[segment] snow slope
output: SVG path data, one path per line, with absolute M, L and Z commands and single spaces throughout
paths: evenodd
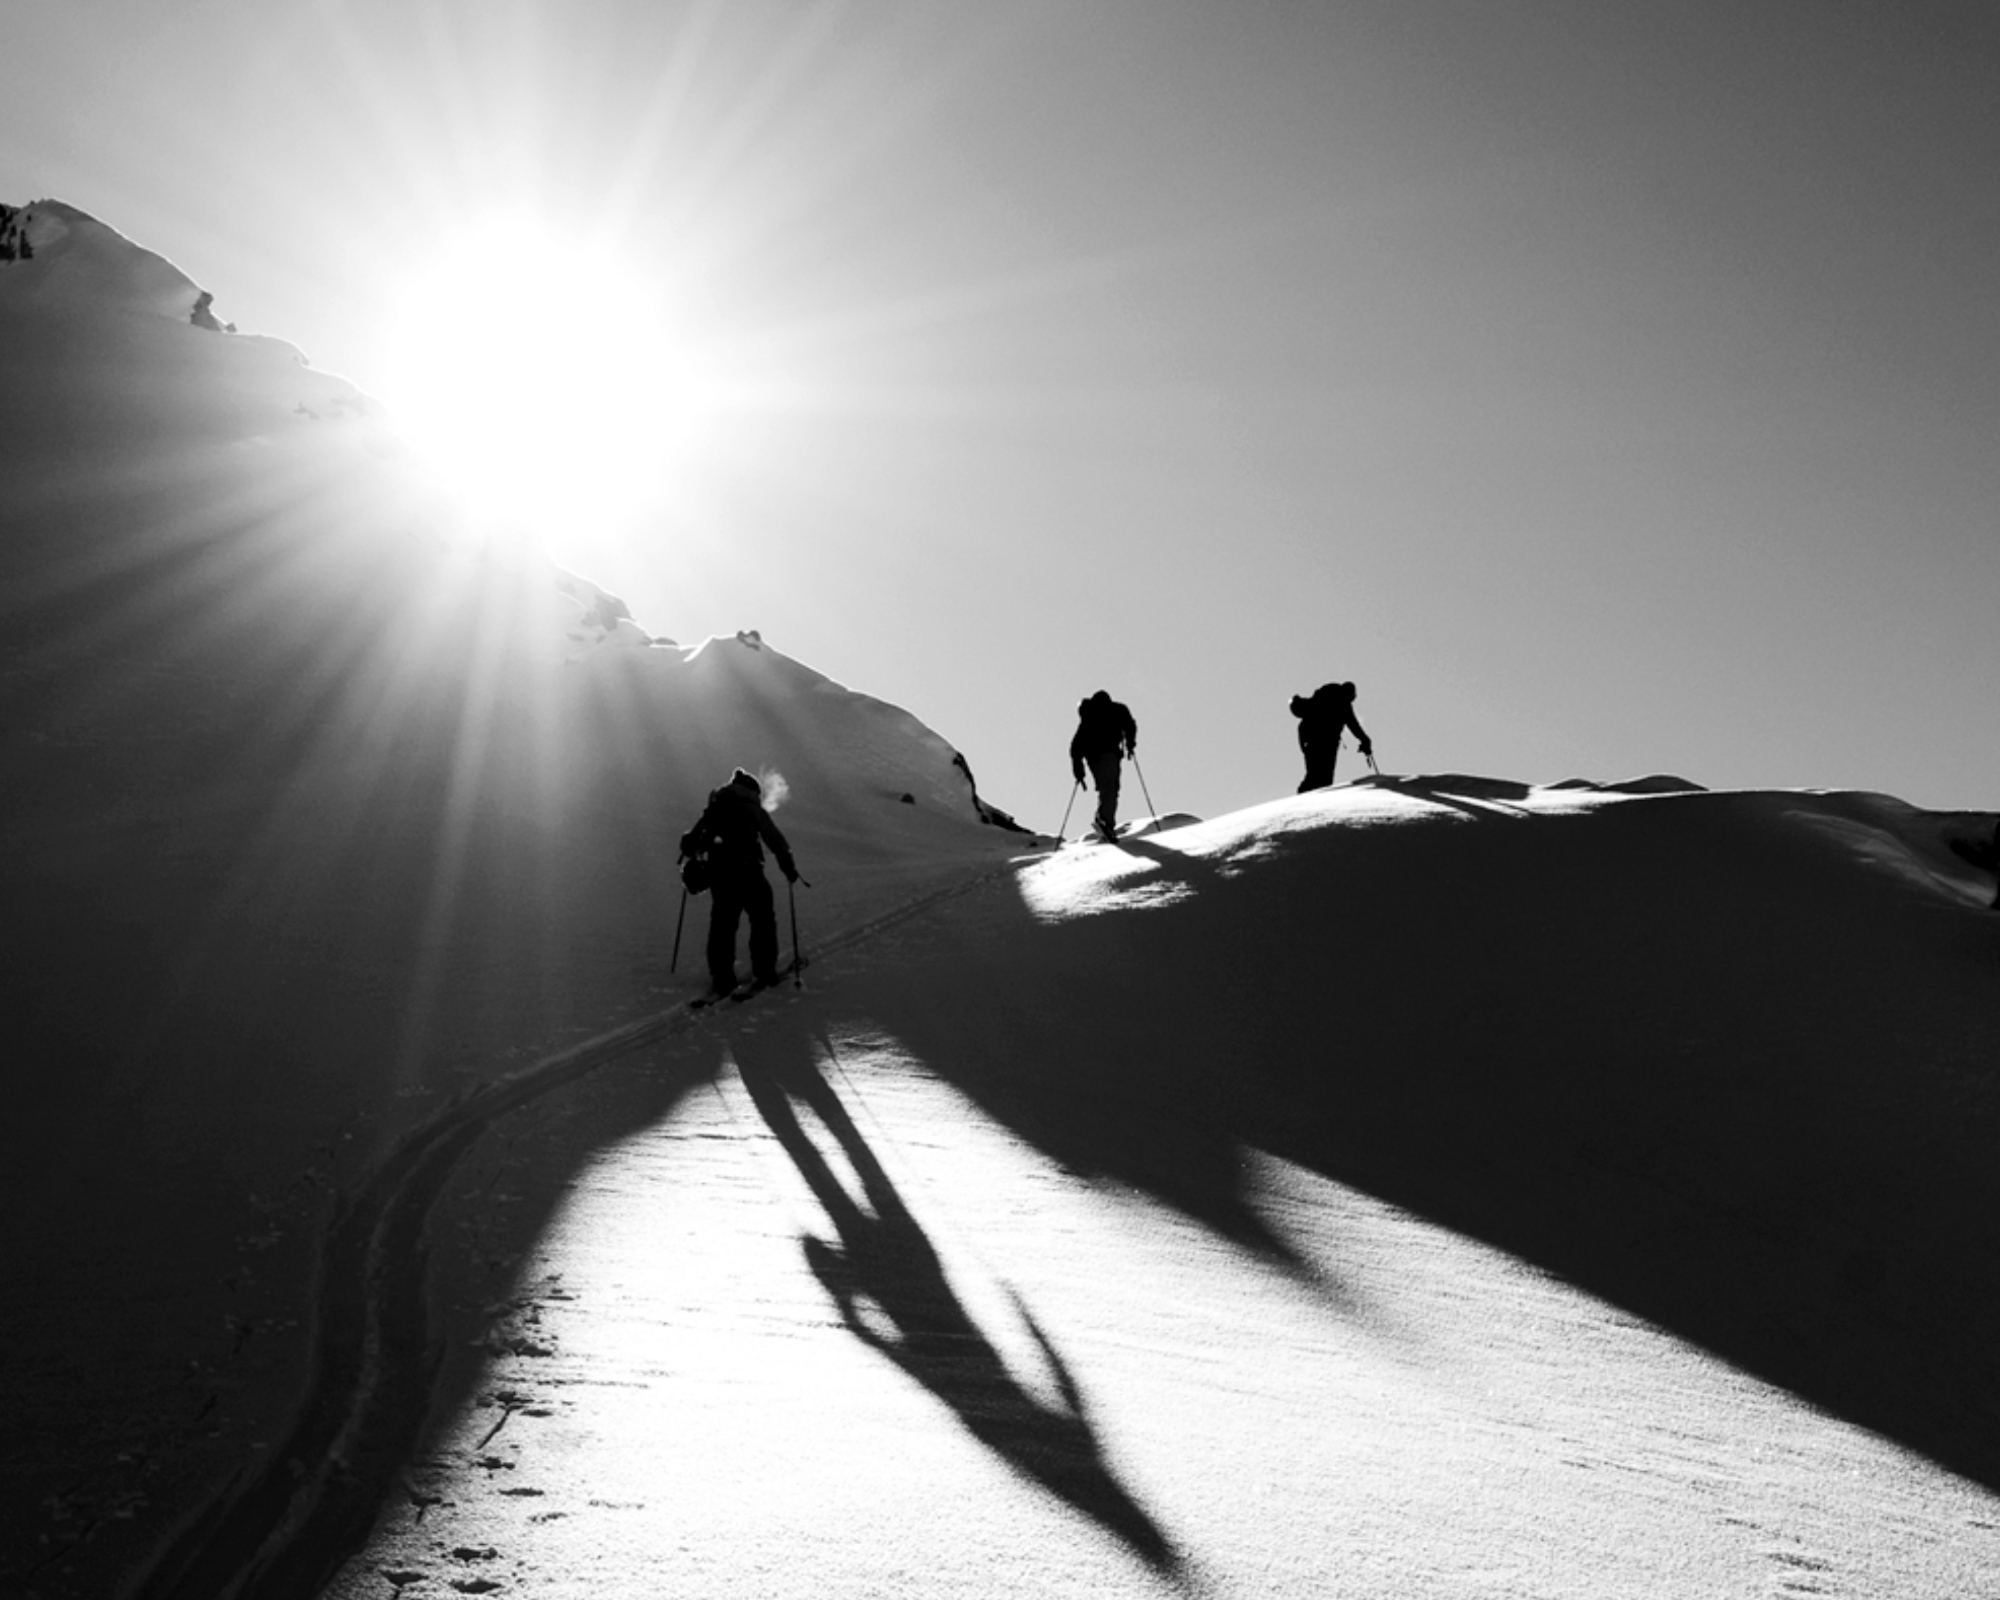
M 411 1594 L 1977 1594 L 2000 1589 L 2000 1371 L 1994 1364 L 2000 937 L 1992 873 L 1959 852 L 1992 839 L 1992 814 L 1924 814 L 1887 797 L 1396 776 L 1060 852 L 997 824 L 949 744 L 893 705 L 836 685 L 751 633 L 660 645 L 588 580 L 467 536 L 341 381 L 195 319 L 201 295 L 171 268 L 54 202 L 34 205 L 34 255 L 0 263 L 0 345 L 20 359 L 0 407 L 0 858 L 12 1067 L 1 1139 L 0 1589 L 32 1595 Z M 766 771 L 810 887 L 797 897 L 812 985 L 690 1020 L 691 961 L 670 979 L 676 837 L 734 764 Z
M 40 200 L 21 207 L 0 207 L 0 233 L 14 242 L 0 251 L 0 329 L 8 355 L 9 381 L 0 397 L 0 425 L 32 441 L 42 459 L 13 462 L 32 471 L 48 466 L 47 457 L 97 457 L 116 471 L 133 468 L 137 452 L 178 452 L 212 443 L 284 438 L 315 425 L 364 425 L 377 436 L 385 432 L 379 408 L 348 381 L 312 370 L 302 353 L 279 338 L 228 331 L 211 310 L 211 297 L 169 262 L 60 200 Z
M 673 846 L 711 788 L 740 763 L 784 773 L 793 797 L 780 816 L 810 877 L 843 859 L 802 913 L 826 926 L 918 892 L 942 870 L 1016 848 L 949 745 L 893 705 L 846 690 L 748 635 L 689 649 L 653 644 L 595 586 L 531 553 L 484 546 L 439 505 L 367 403 L 281 348 L 192 322 L 200 293 L 170 266 L 59 203 L 23 209 L 32 256 L 0 262 L 0 458 L 10 487 L 0 506 L 0 866 L 13 1102 L 0 1122 L 0 1264 L 17 1291 L 0 1302 L 8 1444 L 0 1465 L 0 1586 L 93 1595 L 241 1470 L 309 1383 L 318 1256 L 343 1203 L 433 1106 L 548 1049 L 659 1005 L 678 897 Z
M 765 998 L 511 1117 L 470 1154 L 438 1226 L 459 1248 L 461 1315 L 482 1340 L 401 1500 L 332 1592 L 346 1599 L 398 1580 L 529 1593 L 1444 1595 L 1988 1594 L 2000 1583 L 2000 1389 L 1992 1353 L 2000 919 L 1954 842 L 1991 836 L 1993 817 L 1924 814 L 1880 795 L 1696 792 L 1670 782 L 1543 788 L 1450 776 L 1367 782 L 1145 837 L 1024 862 L 816 966 L 812 991 Z

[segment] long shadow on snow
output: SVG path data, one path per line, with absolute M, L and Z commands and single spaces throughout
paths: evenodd
M 1016 1472 L 1093 1519 L 1157 1572 L 1172 1576 L 1181 1560 L 1166 1537 L 1111 1471 L 1090 1420 L 1083 1392 L 1061 1355 L 1017 1296 L 1014 1302 L 1046 1362 L 1064 1404 L 1051 1407 L 1023 1387 L 951 1288 L 939 1256 L 817 1064 L 813 1039 L 798 1026 L 775 1026 L 766 1031 L 732 1030 L 731 1049 L 753 1103 L 820 1203 L 835 1229 L 837 1244 L 807 1233 L 801 1240 L 804 1256 L 851 1332 L 947 1405 L 971 1434 Z M 851 1195 L 800 1122 L 795 1105 L 804 1105 L 837 1141 L 861 1183 L 862 1198 Z M 831 1043 L 820 1039 L 817 1049 L 831 1055 Z
M 1806 1399 L 2000 1490 L 2000 1369 L 1990 1339 L 2000 1305 L 2000 1092 L 2000 932 L 1986 916 L 1925 898 L 1731 795 L 1692 794 L 1632 801 L 1581 816 L 1491 815 L 1332 831 L 1221 873 L 1148 839 L 1146 853 L 1180 890 L 1133 909 L 1044 925 L 1004 885 L 939 917 L 916 969 L 858 982 L 874 1019 L 999 1119 L 1075 1170 L 1139 1187 L 1267 1254 L 1275 1241 L 1244 1178 L 1246 1146 L 1272 1152 L 1531 1261 Z M 1021 966 L 995 973 L 993 952 L 1025 952 Z
M 738 685 L 722 655 L 683 673 L 658 652 L 617 649 L 558 670 L 539 658 L 551 596 L 509 565 L 445 550 L 427 511 L 339 449 L 282 466 L 257 452 L 163 449 L 150 434 L 108 454 L 90 423 L 89 473 L 0 500 L 0 961 L 10 973 L 8 1118 L 0 1119 L 0 1277 L 18 1291 L 1 1303 L 0 1590 L 101 1596 L 133 1574 L 188 1572 L 192 1591 L 220 1593 L 227 1559 L 320 1562 L 395 1484 L 390 1388 L 411 1406 L 431 1363 L 422 1277 L 397 1269 L 368 1282 L 381 1240 L 421 1238 L 422 1200 L 484 1170 L 515 1169 L 435 1243 L 435 1297 L 453 1327 L 434 1422 L 483 1380 L 464 1353 L 495 1299 L 525 1293 L 511 1271 L 596 1141 L 651 1123 L 661 1097 L 639 1085 L 550 1145 L 521 1130 L 565 1126 L 554 1103 L 518 1106 L 474 1143 L 458 1139 L 493 1109 L 483 1084 L 661 1004 L 632 973 L 636 958 L 658 966 L 671 932 L 673 838 L 731 762 L 780 765 L 805 801 L 792 836 L 810 862 L 816 838 L 865 856 L 882 894 L 912 892 L 932 869 L 900 855 L 896 800 L 858 788 L 812 726 L 819 701 Z M 39 405 L 27 437 L 0 437 L 0 459 L 38 459 L 85 436 Z M 246 1452 L 297 1403 L 296 1428 L 269 1473 L 245 1469 Z M 368 1460 L 328 1456 L 350 1403 L 384 1423 L 362 1427 Z M 380 1350 L 389 1387 L 357 1377 L 356 1349 Z M 296 1566 L 258 1592 L 310 1593 Z M 359 1336 L 361 1313 L 394 1340 Z M 29 421 L 0 409 L 0 436 Z M 292 1514 L 315 1484 L 317 1512 Z

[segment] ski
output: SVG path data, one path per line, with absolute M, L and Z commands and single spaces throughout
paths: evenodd
M 757 995 L 781 987 L 788 973 L 764 982 L 752 981 L 739 984 L 727 991 L 712 991 L 686 1002 L 686 1009 L 692 1012 L 701 1012 L 721 1003 L 742 1004 Z

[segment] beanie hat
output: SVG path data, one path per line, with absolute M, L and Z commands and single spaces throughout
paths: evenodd
M 740 767 L 735 769 L 730 780 L 731 785 L 744 787 L 752 794 L 761 794 L 761 786 L 756 777 Z

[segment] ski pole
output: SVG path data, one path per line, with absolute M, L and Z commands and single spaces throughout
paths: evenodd
M 1135 749 L 1130 755 L 1141 784 L 1142 794 L 1145 798 L 1147 809 L 1153 816 L 1157 825 L 1159 818 L 1159 813 L 1151 799 L 1142 768 L 1139 764 Z
M 676 922 L 676 932 L 672 957 L 669 970 L 671 974 L 676 970 L 688 893 L 684 885 Z
M 1058 835 L 1058 844 L 1065 842 L 1067 823 L 1073 809 L 1075 799 L 1082 788 L 1082 780 L 1078 779 L 1073 786 Z
M 796 880 L 788 880 L 788 896 L 790 911 L 791 930 L 794 947 L 794 960 L 792 966 L 795 988 L 803 988 L 802 971 L 805 964 L 799 942 L 796 902 Z
M 1380 770 L 1371 751 L 1364 752 L 1364 756 L 1368 763 L 1371 773 L 1378 776 L 1380 775 Z

